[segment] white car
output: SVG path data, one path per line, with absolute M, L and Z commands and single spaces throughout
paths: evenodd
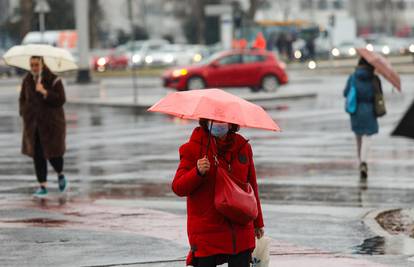
M 145 59 L 147 66 L 167 66 L 188 65 L 199 62 L 206 56 L 207 52 L 205 47 L 200 45 L 171 44 L 168 44 L 163 46 L 157 50 L 149 51 Z
M 125 44 L 127 48 L 127 53 L 130 59 L 130 64 L 129 62 L 130 67 L 135 66 L 139 66 L 152 65 L 154 62 L 154 58 L 150 55 L 153 53 L 161 50 L 163 46 L 164 46 L 170 43 L 166 40 L 160 39 L 148 39 L 150 40 L 129 42 Z
M 357 56 L 357 53 L 356 48 L 361 48 L 366 46 L 366 42 L 361 39 L 357 39 L 354 41 L 344 42 L 334 47 L 331 51 L 332 56 L 337 57 L 353 57 Z

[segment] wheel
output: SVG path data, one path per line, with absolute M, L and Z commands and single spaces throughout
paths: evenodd
M 204 89 L 206 86 L 205 82 L 201 77 L 195 76 L 194 77 L 190 77 L 187 82 L 187 90 Z
M 266 75 L 262 80 L 261 87 L 263 91 L 268 92 L 274 92 L 278 89 L 280 85 L 278 80 L 276 76 L 272 75 Z

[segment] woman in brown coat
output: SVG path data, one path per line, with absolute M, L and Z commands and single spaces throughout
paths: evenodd
M 44 62 L 42 57 L 34 56 L 30 59 L 31 70 L 23 79 L 19 101 L 19 111 L 23 121 L 22 153 L 33 158 L 35 171 L 40 187 L 33 195 L 37 197 L 44 197 L 48 195 L 47 184 L 47 159 L 58 174 L 58 183 L 60 192 L 64 193 L 67 188 L 67 182 L 63 172 L 63 157 L 65 150 L 66 126 L 63 106 L 65 102 L 65 97 L 64 88 L 61 79 L 51 72 Z

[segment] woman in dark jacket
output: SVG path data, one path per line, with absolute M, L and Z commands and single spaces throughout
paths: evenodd
M 47 184 L 47 159 L 58 174 L 58 184 L 60 192 L 64 192 L 67 188 L 67 182 L 63 172 L 63 156 L 65 152 L 66 125 L 63 107 L 65 100 L 64 88 L 61 79 L 51 72 L 45 64 L 42 57 L 34 56 L 30 59 L 31 70 L 23 79 L 19 101 L 19 111 L 23 121 L 22 153 L 33 158 L 35 171 L 40 187 L 33 195 L 37 197 L 44 197 L 48 195 Z
M 355 71 L 348 79 L 344 92 L 344 96 L 347 97 L 351 87 L 352 79 L 356 88 L 357 102 L 357 108 L 355 113 L 350 115 L 351 127 L 356 136 L 357 152 L 359 162 L 360 174 L 360 179 L 367 179 L 368 173 L 367 159 L 371 141 L 371 136 L 378 133 L 379 128 L 376 114 L 374 108 L 374 99 L 375 93 L 374 86 L 378 86 L 381 91 L 381 83 L 379 77 L 374 74 L 374 67 L 363 58 L 361 58 Z
M 214 267 L 225 262 L 231 267 L 249 267 L 251 254 L 255 247 L 255 237 L 261 238 L 264 233 L 264 225 L 258 193 L 256 177 L 251 146 L 246 139 L 236 133 L 239 127 L 233 124 L 214 122 L 211 132 L 211 148 L 206 152 L 209 135 L 208 120 L 200 119 L 200 127 L 195 128 L 188 142 L 180 147 L 180 163 L 171 187 L 178 196 L 187 197 L 187 230 L 191 250 L 187 258 L 187 265 L 202 267 Z M 216 151 L 219 164 L 231 172 L 232 177 L 251 184 L 255 194 L 259 213 L 257 218 L 245 225 L 239 225 L 231 222 L 217 211 L 214 204 L 215 190 L 216 168 L 213 160 L 214 156 L 212 151 Z

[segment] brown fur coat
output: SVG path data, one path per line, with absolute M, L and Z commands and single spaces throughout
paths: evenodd
M 19 111 L 23 121 L 22 153 L 33 158 L 34 154 L 35 134 L 37 129 L 39 137 L 44 153 L 44 157 L 47 159 L 62 156 L 65 152 L 66 125 L 63 107 L 65 100 L 65 94 L 62 81 L 53 73 L 46 69 L 42 73 L 42 78 L 41 82 L 48 93 L 46 98 L 35 90 L 36 86 L 33 75 L 29 72 L 23 79 L 19 101 Z

